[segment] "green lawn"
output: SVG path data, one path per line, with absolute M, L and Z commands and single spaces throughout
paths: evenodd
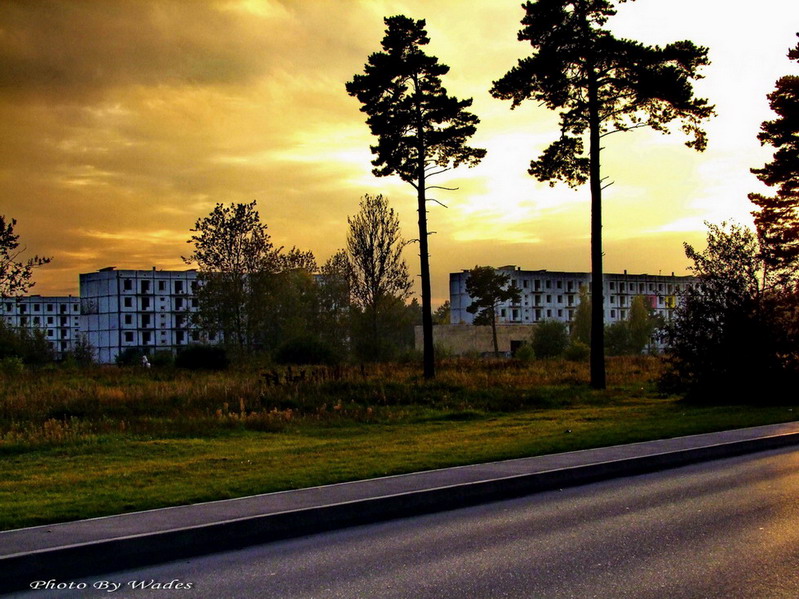
M 109 373 L 95 374 L 96 389 L 81 378 L 82 392 L 74 395 L 78 404 L 61 403 L 57 393 L 47 392 L 47 399 L 32 397 L 36 381 L 27 381 L 31 412 L 40 415 L 25 421 L 21 396 L 0 392 L 0 456 L 0 529 L 6 529 L 428 469 L 795 420 L 793 407 L 690 406 L 673 397 L 660 397 L 651 384 L 651 370 L 627 364 L 627 376 L 618 376 L 607 392 L 592 392 L 580 381 L 567 384 L 555 377 L 533 385 L 530 369 L 489 369 L 467 375 L 455 368 L 430 386 L 416 380 L 413 374 L 374 372 L 362 380 L 323 382 L 304 387 L 259 388 L 249 375 L 210 375 L 175 375 L 174 380 Z M 181 397 L 190 383 L 222 396 L 206 405 L 200 395 Z M 84 375 L 60 374 L 37 380 L 39 385 L 63 389 L 61 377 Z M 258 390 L 261 412 L 247 408 L 257 400 L 244 390 Z M 61 420 L 52 419 L 52 411 L 65 410 L 71 415 Z M 562 377 L 575 377 L 564 365 Z M 263 414 L 281 415 L 265 420 Z

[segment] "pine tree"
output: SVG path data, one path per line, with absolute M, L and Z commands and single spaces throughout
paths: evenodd
M 686 41 L 675 42 L 664 47 L 646 46 L 634 41 L 614 38 L 603 26 L 616 11 L 610 0 L 538 0 L 522 5 L 526 12 L 518 38 L 531 44 L 535 52 L 494 83 L 490 93 L 498 98 L 511 100 L 513 108 L 528 98 L 560 113 L 561 137 L 547 148 L 539 159 L 532 161 L 529 173 L 542 181 L 563 181 L 573 187 L 590 182 L 591 199 L 592 325 L 591 348 L 591 385 L 595 388 L 605 388 L 601 197 L 603 188 L 600 166 L 601 137 L 645 126 L 664 133 L 673 121 L 681 122 L 682 130 L 691 137 L 687 145 L 701 151 L 706 147 L 706 136 L 699 124 L 714 113 L 706 100 L 694 98 L 691 80 L 699 77 L 698 69 L 708 63 L 707 49 Z M 588 139 L 588 154 L 584 152 L 586 131 Z
M 479 119 L 467 110 L 473 100 L 459 100 L 447 94 L 441 83 L 441 77 L 449 71 L 449 67 L 439 63 L 437 58 L 424 53 L 421 47 L 429 43 L 424 20 L 416 20 L 400 15 L 384 19 L 387 28 L 382 43 L 383 52 L 374 53 L 369 58 L 362 75 L 356 75 L 346 86 L 347 92 L 363 104 L 361 111 L 368 115 L 367 123 L 379 142 L 370 148 L 376 157 L 372 162 L 375 176 L 396 175 L 414 187 L 417 193 L 421 269 L 422 317 L 424 344 L 424 376 L 429 379 L 435 377 L 432 330 L 432 302 L 429 265 L 427 214 L 427 190 L 442 187 L 428 185 L 428 178 L 463 164 L 470 166 L 477 164 L 485 154 L 485 150 L 466 146 L 466 140 L 474 134 Z
M 762 123 L 758 138 L 763 145 L 767 144 L 775 148 L 773 160 L 762 168 L 752 170 L 759 180 L 776 190 L 775 196 L 766 196 L 756 193 L 749 194 L 749 199 L 761 209 L 754 214 L 768 279 L 773 283 L 784 283 L 794 279 L 799 268 L 799 76 L 788 75 L 781 78 L 776 82 L 776 88 L 768 97 L 771 108 L 777 115 L 776 119 Z M 799 61 L 799 44 L 788 52 L 789 59 Z

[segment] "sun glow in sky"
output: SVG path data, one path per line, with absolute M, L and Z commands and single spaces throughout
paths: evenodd
M 312 250 L 320 263 L 345 244 L 347 216 L 355 213 L 362 194 L 384 193 L 400 215 L 406 239 L 417 238 L 414 189 L 396 179 L 371 176 L 369 145 L 373 143 L 357 101 L 346 94 L 344 85 L 380 47 L 384 16 L 399 14 L 426 19 L 431 42 L 427 50 L 452 68 L 443 83 L 454 96 L 474 99 L 472 110 L 482 119 L 471 145 L 489 150 L 482 164 L 444 174 L 436 183 L 460 189 L 434 196 L 448 207 L 430 206 L 432 283 L 436 304 L 447 298 L 448 273 L 477 265 L 516 264 L 526 269 L 585 270 L 589 268 L 589 190 L 539 184 L 526 173 L 530 161 L 558 136 L 557 115 L 531 103 L 511 112 L 509 103 L 493 99 L 487 89 L 530 50 L 515 39 L 523 13 L 519 1 L 479 0 L 0 0 L 0 213 L 14 219 L 28 254 L 51 255 L 54 261 L 36 272 L 34 293 L 77 294 L 78 274 L 111 265 L 130 268 L 182 268 L 191 226 L 217 203 L 256 201 L 275 243 Z M 665 136 L 642 130 L 606 137 L 602 171 L 612 182 L 604 201 L 606 271 L 684 273 L 683 241 L 702 245 L 705 221 L 751 221 L 747 192 L 764 190 L 749 171 L 771 158 L 756 138 L 761 121 L 771 118 L 766 97 L 780 76 L 798 71 L 785 55 L 799 32 L 799 4 L 794 0 L 762 0 L 756 4 L 723 0 L 639 0 L 622 4 L 609 26 L 620 36 L 658 45 L 685 38 L 709 47 L 711 61 L 696 91 L 715 105 L 719 115 L 707 124 L 709 148 L 701 154 L 684 147 L 681 133 Z M 409 246 L 406 256 L 412 272 L 418 272 L 417 246 Z

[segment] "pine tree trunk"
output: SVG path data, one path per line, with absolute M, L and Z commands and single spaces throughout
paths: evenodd
M 429 380 L 435 378 L 435 368 L 433 335 L 431 290 L 428 247 L 428 236 L 426 216 L 426 202 L 424 169 L 422 165 L 420 172 L 418 191 L 418 202 L 420 245 L 420 263 L 422 306 L 423 348 L 423 356 L 424 378 Z
M 603 275 L 601 179 L 600 174 L 600 122 L 598 93 L 595 70 L 589 66 L 588 79 L 589 143 L 591 205 L 591 308 L 591 342 L 590 365 L 590 386 L 595 389 L 606 389 L 606 382 L 604 347 L 604 316 Z

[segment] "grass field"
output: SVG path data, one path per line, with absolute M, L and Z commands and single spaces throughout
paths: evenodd
M 762 407 L 724 406 L 698 407 L 658 394 L 654 384 L 661 364 L 654 358 L 622 358 L 609 361 L 609 390 L 600 393 L 587 388 L 587 365 L 567 362 L 455 361 L 442 363 L 436 382 L 423 383 L 415 367 L 399 365 L 336 369 L 246 370 L 217 373 L 99 368 L 86 371 L 34 371 L 2 381 L 0 397 L 0 529 L 5 529 L 420 470 L 794 420 L 793 405 Z

